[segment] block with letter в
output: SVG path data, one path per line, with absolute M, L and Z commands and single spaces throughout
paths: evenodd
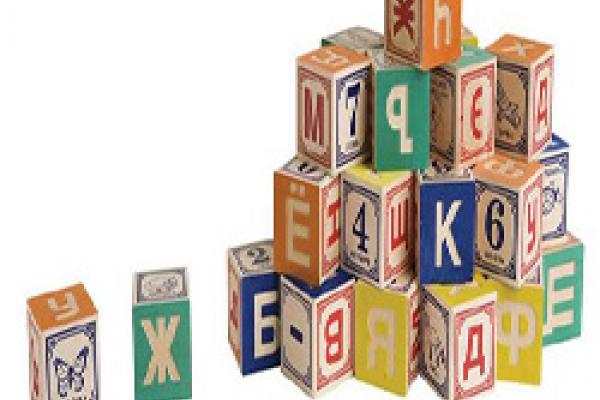
M 486 49 L 498 58 L 498 90 L 496 128 L 496 146 L 497 150 L 509 153 L 514 157 L 529 161 L 536 160 L 552 136 L 552 109 L 554 66 L 554 51 L 551 45 L 546 44 L 512 35 L 505 35 Z
M 133 304 L 132 321 L 134 352 L 134 387 L 136 400 L 171 400 L 192 398 L 191 322 L 190 317 L 189 284 L 188 274 L 184 267 L 135 273 L 133 277 Z
M 464 45 L 468 45 L 474 47 L 479 47 L 479 40 L 477 36 L 467 27 L 464 25 L 462 25 L 461 34 L 461 43 Z
M 409 171 L 387 172 L 374 173 L 367 164 L 352 166 L 342 174 L 342 197 L 341 201 L 342 225 L 341 230 L 342 240 L 342 267 L 354 275 L 381 287 L 385 286 L 413 265 L 414 221 L 413 217 L 414 203 L 414 174 Z
M 310 396 L 314 397 L 331 388 L 344 379 L 351 376 L 353 372 L 353 333 L 354 295 L 354 278 L 341 270 L 317 288 L 313 288 L 300 280 L 284 276 L 281 277 L 281 366 L 283 374 L 296 384 Z
M 239 246 L 228 250 L 228 334 L 230 344 L 243 375 L 261 371 L 280 365 L 279 322 L 279 275 L 274 272 L 273 240 L 265 240 Z
M 539 160 L 544 166 L 543 191 L 543 217 L 542 221 L 543 237 L 544 242 L 564 237 L 567 232 L 567 200 L 569 169 L 569 146 L 558 134 L 553 134 L 551 140 L 545 148 Z
M 322 39 L 321 44 L 323 46 L 331 46 L 333 45 L 347 48 L 359 53 L 366 55 L 368 51 L 378 49 L 384 49 L 384 38 L 382 34 L 361 26 L 354 26 L 328 36 Z
M 33 400 L 96 400 L 100 399 L 99 388 L 98 324 L 98 313 L 91 298 L 82 284 L 78 284 L 53 292 L 46 293 L 27 299 L 27 312 L 29 339 L 29 355 L 30 389 L 29 398 Z

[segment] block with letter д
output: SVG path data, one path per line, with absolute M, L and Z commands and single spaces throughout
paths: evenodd
M 542 221 L 543 235 L 543 241 L 549 241 L 564 237 L 567 233 L 567 202 L 569 167 L 569 145 L 560 137 L 554 133 L 551 140 L 545 148 L 539 160 L 544 166 L 543 191 L 543 217 Z
M 384 49 L 384 39 L 382 34 L 361 26 L 354 26 L 328 36 L 322 39 L 321 44 L 323 46 L 331 46 L 333 45 L 347 48 L 359 53 L 364 54 L 371 50 L 380 49 Z
M 192 398 L 191 324 L 190 318 L 189 281 L 186 268 L 177 268 L 135 273 L 133 279 L 133 302 L 132 323 L 134 347 L 134 387 L 136 400 L 175 400 Z
M 273 240 L 265 240 L 228 249 L 228 333 L 230 345 L 237 360 L 243 375 L 260 371 L 280 365 L 279 324 L 279 276 L 274 272 L 273 261 Z

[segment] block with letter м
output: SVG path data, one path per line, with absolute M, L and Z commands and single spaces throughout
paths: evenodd
M 315 397 L 353 374 L 353 330 L 354 298 L 354 278 L 340 270 L 318 288 L 313 288 L 298 279 L 281 276 L 281 366 L 283 374 L 298 385 L 306 394 Z
M 551 140 L 545 148 L 539 160 L 544 166 L 543 191 L 543 216 L 542 220 L 543 240 L 548 241 L 564 237 L 567 232 L 567 201 L 569 166 L 569 145 L 560 137 L 554 133 Z
M 81 283 L 58 291 L 43 294 L 27 300 L 27 311 L 29 343 L 30 400 L 99 400 L 98 322 L 98 313 L 89 295 Z
M 185 267 L 135 273 L 133 279 L 133 302 L 132 321 L 134 353 L 134 387 L 136 400 L 175 400 L 192 398 L 192 377 L 191 330 L 189 292 L 189 280 Z
M 228 333 L 230 345 L 237 360 L 243 375 L 260 371 L 280 365 L 279 326 L 279 276 L 274 272 L 273 261 L 273 240 L 265 240 L 236 247 L 228 250 Z
M 328 36 L 322 39 L 321 44 L 323 46 L 331 46 L 333 45 L 347 48 L 362 54 L 366 54 L 369 50 L 382 49 L 384 48 L 384 38 L 382 34 L 361 26 L 354 26 Z

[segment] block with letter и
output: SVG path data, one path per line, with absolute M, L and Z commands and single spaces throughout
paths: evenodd
M 91 298 L 82 284 L 78 284 L 53 292 L 46 293 L 27 299 L 27 311 L 29 343 L 30 400 L 96 400 L 100 399 L 99 388 L 98 324 L 98 313 Z
M 189 284 L 188 274 L 185 268 L 168 269 L 134 273 L 133 279 L 133 302 L 132 319 L 134 358 L 134 388 L 136 400 L 175 400 L 192 398 L 191 322 L 190 317 Z
M 261 371 L 280 365 L 279 324 L 279 275 L 274 272 L 273 240 L 265 240 L 228 249 L 228 334 L 231 347 L 243 375 Z
M 567 233 L 567 202 L 569 167 L 569 144 L 556 134 L 553 134 L 551 140 L 545 148 L 539 160 L 544 166 L 543 191 L 543 217 L 542 221 L 543 235 L 543 241 L 549 241 L 564 237 Z
M 353 374 L 353 325 L 354 303 L 354 278 L 341 270 L 317 288 L 313 288 L 298 279 L 282 276 L 280 297 L 281 305 L 281 366 L 283 374 L 296 384 L 307 394 L 314 398 Z
M 323 46 L 331 46 L 333 45 L 347 48 L 356 52 L 363 54 L 367 54 L 368 51 L 376 49 L 384 49 L 384 38 L 382 34 L 361 26 L 354 26 L 328 36 L 322 39 L 321 44 Z

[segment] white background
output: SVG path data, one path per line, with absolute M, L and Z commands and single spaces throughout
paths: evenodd
M 227 344 L 225 248 L 272 235 L 272 172 L 294 154 L 294 58 L 318 46 L 320 37 L 356 23 L 383 30 L 383 1 L 353 0 L 252 1 L 8 0 L 0 4 L 0 267 L 4 273 L 1 290 L 2 398 L 23 399 L 27 396 L 27 350 L 24 301 L 29 296 L 82 280 L 101 311 L 102 398 L 112 400 L 133 398 L 131 327 L 131 274 L 134 270 L 189 265 L 192 282 L 194 389 L 197 399 L 219 396 L 305 398 L 277 369 L 242 379 Z M 530 0 L 464 1 L 464 20 L 485 46 L 507 30 L 556 44 L 556 74 L 553 127 L 572 143 L 569 228 L 586 243 L 584 338 L 544 350 L 543 387 L 537 388 L 500 383 L 491 399 L 590 397 L 597 389 L 599 319 L 595 310 L 600 296 L 597 284 L 600 274 L 594 263 L 598 258 L 595 158 L 598 151 L 597 17 L 591 9 L 594 2 Z M 332 399 L 392 397 L 357 381 L 348 381 L 327 396 Z M 411 388 L 410 397 L 419 399 L 436 397 L 423 380 Z

